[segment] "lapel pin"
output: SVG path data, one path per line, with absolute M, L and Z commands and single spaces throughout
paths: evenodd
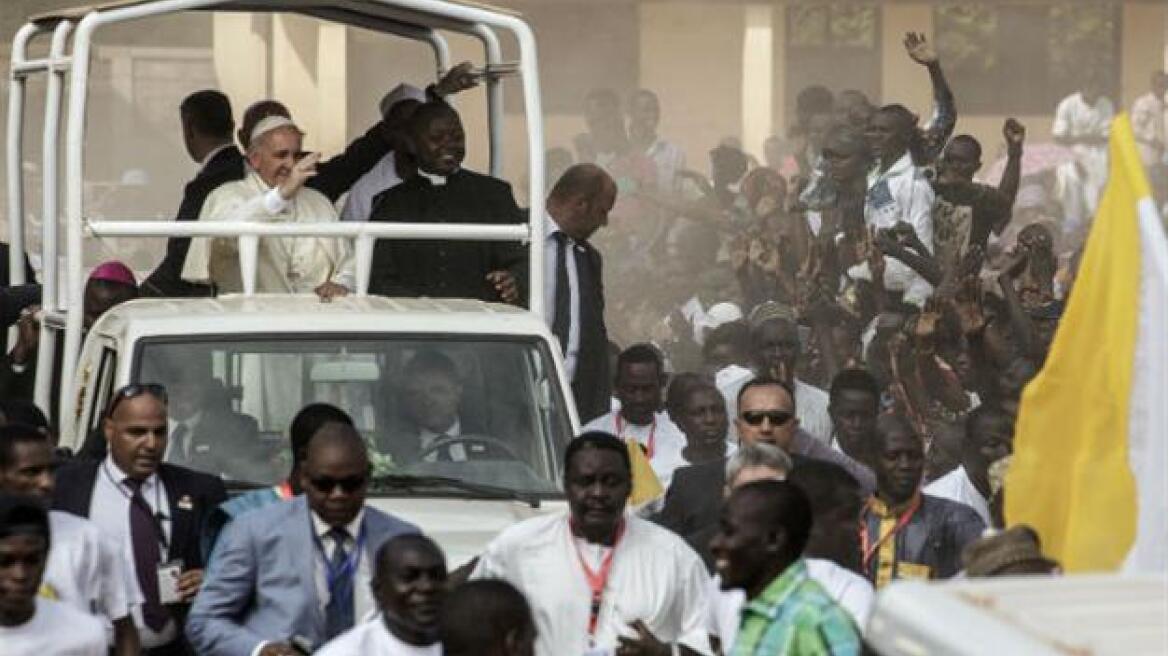
M 184 510 L 188 510 L 188 511 L 193 509 L 193 501 L 189 495 L 184 495 L 180 497 L 177 503 L 178 508 Z

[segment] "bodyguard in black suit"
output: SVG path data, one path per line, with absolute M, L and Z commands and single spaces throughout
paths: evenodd
M 74 460 L 58 471 L 53 508 L 89 518 L 109 537 L 133 553 L 134 573 L 145 603 L 134 612 L 145 654 L 165 655 L 190 653 L 182 634 L 185 615 L 202 582 L 204 564 L 199 547 L 201 529 L 211 511 L 227 498 L 223 483 L 216 477 L 161 462 L 167 443 L 167 408 L 165 390 L 154 385 L 131 385 L 117 391 L 111 401 L 103 427 L 109 446 L 109 456 L 100 461 Z M 173 586 L 180 601 L 168 603 L 164 594 Z M 165 568 L 181 561 L 176 568 Z
M 370 220 L 389 222 L 511 224 L 525 222 L 525 216 L 515 203 L 509 183 L 460 168 L 465 155 L 465 135 L 457 113 L 442 101 L 432 101 L 420 106 L 411 117 L 408 131 L 417 167 L 416 175 L 375 197 Z M 466 298 L 521 303 L 527 262 L 525 249 L 516 242 L 484 242 L 379 240 L 374 249 L 370 289 L 374 293 L 388 296 Z
M 552 330 L 562 347 L 581 424 L 610 411 L 611 377 L 609 372 L 608 339 L 604 318 L 604 296 L 601 255 L 587 240 L 601 227 L 607 224 L 608 213 L 614 205 L 617 189 L 615 183 L 604 170 L 589 163 L 570 167 L 554 185 L 545 205 L 550 219 L 545 245 L 547 276 L 545 283 L 545 299 Z
M 202 90 L 189 95 L 180 106 L 185 143 L 192 160 L 203 163 L 200 172 L 185 186 L 183 198 L 176 216 L 177 221 L 197 221 L 207 196 L 222 184 L 243 179 L 246 174 L 246 161 L 232 140 L 233 121 L 230 103 L 226 96 L 215 90 Z M 388 128 L 382 123 L 378 123 L 349 145 L 344 153 L 317 165 L 317 175 L 309 180 L 305 185 L 321 192 L 334 202 L 389 151 Z M 162 262 L 143 284 L 144 294 L 156 296 L 203 296 L 212 294 L 210 287 L 181 280 L 181 274 L 190 243 L 189 238 L 170 238 L 167 243 L 167 252 Z M 268 100 L 253 104 L 244 115 L 244 130 L 240 131 L 241 139 L 262 119 L 271 115 L 291 116 L 287 108 L 277 101 Z

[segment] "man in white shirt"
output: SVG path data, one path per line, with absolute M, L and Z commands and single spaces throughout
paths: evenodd
M 1131 114 L 1132 128 L 1143 163 L 1148 169 L 1165 164 L 1166 116 L 1165 95 L 1168 91 L 1168 72 L 1159 69 L 1152 74 L 1149 94 L 1138 97 L 1132 105 Z
M 566 452 L 564 483 L 569 512 L 530 519 L 508 528 L 488 545 L 471 577 L 476 578 L 503 578 L 526 595 L 534 611 L 537 637 L 536 656 L 620 653 L 641 654 L 712 654 L 705 626 L 708 578 L 699 558 L 677 535 L 624 512 L 633 481 L 627 447 L 622 441 L 604 433 L 585 433 L 571 442 Z
M 404 534 L 389 540 L 377 551 L 375 571 L 371 583 L 379 612 L 323 646 L 316 654 L 320 656 L 362 656 L 374 654 L 382 656 L 442 656 L 442 646 L 438 640 L 438 625 L 440 605 L 445 594 L 447 574 L 444 556 L 440 548 L 431 539 L 419 534 Z
M 637 344 L 626 349 L 618 356 L 614 381 L 614 388 L 620 407 L 588 423 L 583 430 L 604 432 L 618 437 L 623 441 L 635 440 L 643 449 L 662 487 L 667 490 L 676 469 L 688 464 L 681 455 L 686 443 L 684 434 L 661 408 L 665 379 L 664 366 L 659 352 L 650 344 Z
M 799 425 L 810 435 L 825 444 L 831 442 L 832 424 L 828 410 L 829 398 L 826 392 L 799 379 L 797 373 L 801 342 L 794 313 L 790 308 L 770 300 L 756 307 L 750 314 L 750 339 L 753 370 L 736 366 L 728 367 L 716 374 L 716 383 L 726 400 L 729 417 L 737 416 L 737 394 L 746 383 L 758 376 L 782 380 L 794 389 Z M 730 431 L 730 441 L 738 441 L 737 427 L 732 425 Z
M 257 123 L 251 134 L 247 155 L 250 171 L 244 179 L 222 185 L 209 195 L 199 216 L 199 221 L 250 221 L 280 223 L 312 223 L 338 221 L 336 210 L 325 195 L 304 185 L 314 175 L 321 154 L 301 152 L 303 133 L 288 117 L 270 116 Z M 256 291 L 271 293 L 316 293 L 324 299 L 345 295 L 356 286 L 349 244 L 343 239 L 312 237 L 268 237 L 260 240 L 256 274 Z M 193 239 L 182 272 L 183 279 L 192 282 L 213 283 L 220 292 L 238 292 L 243 290 L 238 241 L 234 238 Z
M 118 543 L 128 573 L 143 601 L 132 610 L 144 653 L 155 656 L 183 653 L 186 647 L 183 631 L 187 608 L 202 586 L 204 559 L 199 547 L 199 532 L 210 511 L 227 498 L 221 478 L 161 461 L 167 446 L 167 390 L 156 384 L 129 384 L 112 393 L 101 429 L 108 445 L 108 455 L 100 461 L 75 458 L 58 469 L 57 480 L 69 482 L 54 487 L 54 508 L 88 518 L 108 537 Z
M 608 340 L 605 322 L 601 255 L 587 240 L 601 227 L 606 225 L 617 194 L 616 184 L 604 170 L 592 163 L 569 167 L 554 185 L 547 199 L 548 231 L 545 240 L 545 305 L 549 326 L 560 343 L 581 422 L 588 422 L 609 410 L 611 391 L 611 375 L 609 371 Z
M 925 486 L 922 491 L 926 495 L 948 499 L 971 507 L 981 518 L 987 528 L 996 526 L 1001 522 L 995 522 L 989 503 L 992 496 L 989 473 L 989 466 L 1012 453 L 1014 418 L 1000 408 L 992 405 L 982 405 L 970 413 L 965 422 L 966 434 L 963 444 L 961 465 Z
M 104 656 L 107 652 L 105 632 L 97 619 L 64 603 L 38 597 L 37 592 L 41 585 L 50 548 L 50 531 L 47 513 L 37 499 L 25 496 L 0 494 L 0 654 L 18 656 L 33 655 Z
M 632 147 L 639 149 L 652 160 L 656 167 L 658 178 L 657 188 L 661 193 L 670 194 L 678 191 L 677 173 L 685 168 L 685 153 L 679 146 L 660 137 L 657 133 L 661 113 L 659 99 L 655 93 L 646 89 L 639 89 L 631 95 L 627 111 L 629 143 Z
M 40 591 L 42 597 L 67 604 L 82 612 L 105 618 L 112 631 L 114 653 L 120 656 L 136 655 L 139 651 L 138 635 L 131 613 L 131 604 L 139 603 L 136 587 L 128 579 L 119 545 L 115 544 L 88 520 L 61 511 L 50 511 L 49 518 L 51 545 Z M 40 499 L 46 506 L 51 502 L 54 488 L 51 444 L 47 435 L 30 426 L 14 424 L 0 428 L 0 493 L 29 495 Z
M 1112 101 L 1103 95 L 1102 85 L 1093 76 L 1084 83 L 1082 89 L 1063 99 L 1056 108 L 1052 136 L 1055 142 L 1070 148 L 1074 155 L 1074 159 L 1059 166 L 1056 170 L 1056 192 L 1062 205 L 1064 216 L 1064 234 L 1075 237 L 1084 228 L 1094 214 L 1108 174 L 1108 142 L 1111 121 L 1116 113 Z
M 914 162 L 910 146 L 916 134 L 917 117 L 900 105 L 889 105 L 875 111 L 868 124 L 865 134 L 877 164 L 869 174 L 865 201 L 864 218 L 867 226 L 878 229 L 889 229 L 902 222 L 910 225 L 929 252 L 933 251 L 933 229 L 932 212 L 935 194 L 924 173 Z M 905 301 L 921 307 L 932 292 L 932 287 L 921 275 L 899 260 L 885 256 L 884 291 L 902 294 Z M 849 268 L 848 275 L 854 279 L 871 280 L 871 273 L 866 262 Z

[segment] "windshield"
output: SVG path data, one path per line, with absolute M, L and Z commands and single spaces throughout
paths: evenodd
M 297 411 L 312 402 L 336 404 L 351 416 L 369 447 L 375 483 L 369 490 L 372 495 L 416 494 L 420 490 L 480 497 L 487 490 L 534 495 L 558 494 L 561 453 L 572 433 L 567 411 L 554 381 L 551 357 L 538 340 L 509 337 L 408 337 L 380 336 L 315 340 L 260 337 L 246 340 L 210 339 L 201 342 L 145 341 L 135 367 L 135 381 L 164 383 L 169 393 L 170 438 L 165 460 L 223 476 L 229 483 L 270 485 L 285 479 L 290 469 L 289 427 Z M 427 477 L 425 486 L 402 485 L 402 476 Z

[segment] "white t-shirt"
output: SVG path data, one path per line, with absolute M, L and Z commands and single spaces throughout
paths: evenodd
M 651 450 L 650 464 L 663 488 L 667 490 L 675 470 L 688 464 L 681 454 L 687 443 L 685 436 L 665 412 L 657 412 L 652 423 L 645 425 L 632 424 L 620 416 L 620 410 L 614 410 L 591 421 L 583 428 L 583 432 L 600 431 L 612 434 L 623 440 L 636 439 L 639 444 Z
M 315 654 L 319 656 L 364 656 L 368 655 L 387 656 L 442 656 L 442 648 L 440 643 L 420 647 L 408 644 L 400 640 L 389 631 L 380 614 L 358 625 L 322 646 Z
M 851 615 L 861 633 L 863 633 L 874 601 L 874 588 L 867 579 L 828 560 L 807 558 L 805 562 L 810 577 L 821 585 L 830 597 Z M 710 613 L 708 617 L 708 631 L 720 639 L 723 653 L 729 653 L 737 637 L 742 609 L 746 602 L 745 590 L 737 589 L 722 590 L 720 577 L 716 575 L 710 580 Z
M 616 547 L 600 608 L 593 646 L 612 649 L 618 646 L 618 636 L 635 636 L 629 624 L 639 618 L 658 639 L 669 644 L 680 643 L 705 656 L 711 654 L 706 623 L 708 612 L 708 575 L 698 555 L 676 535 L 652 523 L 626 514 L 626 530 Z M 529 519 L 506 529 L 488 545 L 471 578 L 502 578 L 518 588 L 531 604 L 537 630 L 536 656 L 579 656 L 590 648 L 588 632 L 591 592 L 577 558 L 583 558 L 595 572 L 607 550 L 599 545 L 585 544 L 577 553 L 577 541 L 570 531 L 566 512 Z
M 108 637 L 112 638 L 112 621 L 131 615 L 131 606 L 142 602 L 136 581 L 129 580 L 119 545 L 106 536 L 90 520 L 60 511 L 49 511 L 51 545 L 41 589 L 41 596 L 68 604 L 78 611 L 106 618 Z
M 13 627 L 0 626 L 0 656 L 106 656 L 107 645 L 105 632 L 100 621 L 90 615 L 77 610 L 64 603 L 37 597 L 35 615 L 26 623 Z
M 922 491 L 925 494 L 954 501 L 971 507 L 982 519 L 986 526 L 993 526 L 987 501 L 975 487 L 963 466 L 960 466 L 925 486 Z

